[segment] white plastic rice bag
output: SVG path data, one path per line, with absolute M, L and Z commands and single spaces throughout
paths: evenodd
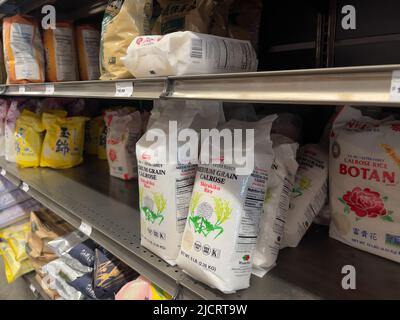
M 249 41 L 239 40 L 186 31 L 170 33 L 164 36 L 140 36 L 135 38 L 127 50 L 127 56 L 121 59 L 128 70 L 136 77 L 143 77 L 164 76 L 217 73 L 242 72 L 256 71 L 258 64 L 256 53 Z
M 378 120 L 362 115 L 361 111 L 350 107 L 345 107 L 339 114 L 334 122 L 331 138 L 330 161 L 330 201 L 332 220 L 330 227 L 330 236 L 351 246 L 395 261 L 400 262 L 399 250 L 400 246 L 400 204 L 399 195 L 400 157 L 400 121 L 389 118 Z
M 175 266 L 180 247 L 182 235 L 185 225 L 197 167 L 198 157 L 179 162 L 173 159 L 167 159 L 166 163 L 160 160 L 163 155 L 170 153 L 170 141 L 177 141 L 178 135 L 183 129 L 189 128 L 197 130 L 216 127 L 222 111 L 222 106 L 220 102 L 174 101 L 156 101 L 155 105 L 160 104 L 164 106 L 155 120 L 151 120 L 152 126 L 139 141 L 136 146 L 136 153 L 138 160 L 139 184 L 139 200 L 141 216 L 141 244 L 156 254 L 170 264 Z M 162 130 L 166 135 L 165 143 L 154 143 L 152 135 Z M 187 143 L 179 142 L 177 146 L 177 153 L 181 152 Z M 175 125 L 169 122 L 175 120 Z M 190 146 L 196 148 L 197 154 L 198 146 Z
M 267 175 L 271 173 L 271 168 L 274 157 L 270 133 L 272 122 L 276 119 L 276 115 L 265 118 L 257 122 L 245 122 L 234 120 L 228 122 L 220 128 L 232 131 L 236 129 L 254 129 L 254 144 L 247 141 L 237 141 L 233 144 L 225 143 L 223 147 L 224 159 L 221 164 L 200 164 L 198 168 L 187 221 L 180 251 L 177 261 L 178 266 L 194 278 L 225 293 L 231 293 L 249 287 L 252 269 L 253 255 L 256 245 L 260 219 L 267 186 Z M 243 166 L 234 161 L 230 164 L 224 164 L 225 155 L 245 152 L 254 154 L 254 166 L 249 174 L 238 174 L 236 169 Z M 203 146 L 201 153 L 207 152 Z
M 299 166 L 292 195 L 292 200 L 290 204 L 290 208 L 287 215 L 287 220 L 284 229 L 283 241 L 281 243 L 281 248 L 290 247 L 297 247 L 303 237 L 317 215 L 325 204 L 327 199 L 328 177 L 328 153 L 318 145 L 310 144 L 300 148 L 299 155 L 297 159 Z
M 5 157 L 7 161 L 16 163 L 16 140 L 15 133 L 16 121 L 20 114 L 22 109 L 17 100 L 13 100 L 11 103 L 7 113 L 5 125 Z
M 263 208 L 263 212 L 261 216 L 260 227 L 256 248 L 253 261 L 253 274 L 262 277 L 275 266 L 278 255 L 283 234 L 284 225 L 286 220 L 297 170 L 298 166 L 296 159 L 296 155 L 299 145 L 288 138 L 280 135 L 270 135 L 273 142 L 275 157 L 271 172 L 268 176 L 268 187 Z
M 0 156 L 4 156 L 5 154 L 5 128 L 6 118 L 9 107 L 9 101 L 5 99 L 0 99 Z
M 136 112 L 125 114 L 114 114 L 108 124 L 106 149 L 107 151 L 107 155 L 110 171 L 110 175 L 125 180 L 130 180 L 137 177 L 137 166 L 136 151 L 135 149 L 137 141 L 140 139 L 142 131 L 142 120 L 140 112 L 136 110 Z M 107 119 L 107 111 L 105 116 Z

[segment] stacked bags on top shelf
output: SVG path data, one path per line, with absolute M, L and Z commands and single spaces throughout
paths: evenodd
M 79 25 L 75 28 L 72 21 L 57 21 L 56 29 L 43 29 L 43 41 L 38 21 L 33 17 L 17 15 L 3 19 L 3 39 L 4 57 L 7 74 L 7 82 L 13 84 L 18 83 L 41 82 L 48 81 L 52 82 L 61 81 L 94 80 L 99 78 L 99 59 L 98 55 L 100 34 L 92 25 Z
M 110 1 L 106 10 L 102 26 L 101 51 L 101 79 L 106 80 L 136 77 L 160 76 L 205 73 L 237 72 L 256 71 L 257 67 L 256 49 L 258 40 L 258 32 L 261 16 L 262 2 L 258 0 L 252 1 L 250 18 L 243 13 L 241 1 L 225 0 L 214 1 L 208 0 L 161 0 L 157 1 L 145 0 L 126 0 L 121 2 Z M 230 36 L 243 40 L 226 38 Z M 229 16 L 235 17 L 229 22 Z

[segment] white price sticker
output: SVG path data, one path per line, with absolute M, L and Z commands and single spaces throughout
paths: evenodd
M 79 229 L 80 231 L 89 237 L 90 237 L 90 236 L 92 232 L 92 227 L 88 224 L 82 221 L 80 226 Z
M 400 70 L 394 70 L 392 74 L 392 78 L 390 92 L 390 100 L 393 101 L 400 101 Z
M 45 94 L 50 95 L 54 94 L 55 90 L 54 85 L 52 84 L 46 84 L 45 87 Z
M 0 173 L 2 177 L 3 176 L 6 176 L 6 170 L 5 169 L 1 169 Z
M 31 283 L 29 287 L 31 291 L 35 294 L 37 290 L 36 289 Z
M 117 82 L 116 85 L 116 89 L 115 96 L 118 97 L 131 97 L 133 93 L 133 83 L 131 82 Z
M 23 182 L 21 188 L 23 191 L 28 192 L 29 190 L 29 185 L 27 183 Z
M 26 91 L 25 86 L 20 85 L 18 88 L 19 95 L 20 94 L 24 94 Z

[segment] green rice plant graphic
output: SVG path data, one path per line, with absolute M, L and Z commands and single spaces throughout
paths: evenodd
M 293 189 L 293 198 L 296 198 L 302 196 L 304 191 L 308 190 L 311 186 L 312 184 L 310 178 L 306 177 L 307 176 L 302 176 L 299 181 L 298 185 Z
M 222 224 L 230 218 L 232 211 L 230 207 L 229 201 L 225 200 L 225 201 L 217 197 L 213 197 L 214 209 L 210 204 L 206 202 L 199 203 L 202 195 L 199 193 L 195 193 L 192 198 L 190 209 L 189 225 L 192 225 L 196 233 L 201 234 L 205 237 L 208 237 L 209 234 L 217 232 L 214 239 L 218 238 L 224 231 Z M 215 223 L 211 222 L 213 216 L 213 212 L 215 212 L 216 221 Z M 195 213 L 197 208 L 197 214 Z
M 164 221 L 164 217 L 163 213 L 166 207 L 167 201 L 161 193 L 152 192 L 152 198 L 148 197 L 149 196 L 144 197 L 144 193 L 143 189 L 139 189 L 139 196 L 140 208 L 144 215 L 146 220 L 154 224 L 159 219 L 159 226 Z M 155 205 L 155 210 L 153 209 Z

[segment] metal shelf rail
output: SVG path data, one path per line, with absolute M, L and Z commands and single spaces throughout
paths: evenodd
M 66 170 L 55 170 L 43 168 L 18 168 L 15 164 L 6 162 L 4 158 L 0 158 L 1 174 L 20 187 L 37 200 L 74 226 L 89 233 L 90 237 L 138 272 L 166 291 L 183 299 L 369 299 L 381 299 L 399 297 L 400 287 L 400 273 L 398 264 L 349 247 L 328 237 L 326 228 L 318 227 L 312 228 L 298 248 L 281 250 L 277 266 L 263 278 L 252 277 L 250 288 L 231 295 L 224 295 L 192 279 L 176 267 L 171 267 L 146 249 L 140 246 L 140 219 L 138 209 L 138 190 L 136 181 L 126 182 L 109 176 L 107 162 L 92 158 L 87 158 L 85 164 L 75 168 Z M 357 271 L 357 290 L 343 290 L 341 283 L 343 276 L 341 270 L 344 265 L 353 265 Z
M 400 70 L 400 65 L 387 65 L 381 66 L 311 69 L 287 71 L 279 71 L 227 74 L 220 74 L 156 78 L 131 79 L 112 81 L 87 81 L 56 83 L 16 85 L 0 85 L 0 94 L 8 96 L 72 97 L 83 98 L 103 98 L 151 100 L 158 99 L 192 99 L 263 103 L 330 105 L 346 104 L 355 105 L 396 106 L 400 105 L 399 77 L 396 71 Z
M 35 278 L 35 272 L 30 272 L 32 273 L 25 274 L 23 277 L 23 278 L 28 285 L 30 289 L 36 298 L 43 300 L 51 300 L 50 298 L 42 288 Z

